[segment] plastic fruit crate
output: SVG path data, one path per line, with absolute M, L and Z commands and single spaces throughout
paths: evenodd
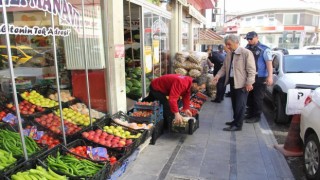
M 61 171 L 61 168 L 57 169 L 53 167 L 50 167 L 50 166 L 47 159 L 49 156 L 56 157 L 57 157 L 58 154 L 60 154 L 60 156 L 64 156 L 68 154 L 71 154 L 67 151 L 66 151 L 64 146 L 60 145 L 57 146 L 44 153 L 39 156 L 39 160 L 45 167 L 49 167 L 55 172 L 59 174 L 66 175 L 69 179 L 80 180 L 78 179 L 93 180 L 103 180 L 107 179 L 108 175 L 108 173 L 110 170 L 110 164 L 101 163 L 97 163 L 93 161 L 89 160 L 90 161 L 103 167 L 94 175 L 92 176 L 83 176 L 73 175 L 70 173 L 65 172 Z M 84 160 L 84 158 L 82 158 L 79 156 L 73 156 L 80 160 Z M 66 168 L 69 168 L 69 166 L 66 166 Z
M 136 140 L 134 139 L 132 139 L 132 143 L 128 145 L 126 145 L 122 147 L 113 147 L 111 146 L 112 144 L 109 146 L 105 144 L 100 143 L 96 141 L 96 142 L 87 138 L 82 135 L 82 136 L 85 140 L 89 141 L 94 144 L 105 147 L 108 149 L 110 149 L 117 152 L 122 153 L 126 155 L 127 154 L 131 154 L 133 150 L 137 147 L 136 143 L 140 143 Z M 101 127 L 95 126 L 93 126 L 86 130 L 87 133 L 90 133 L 90 131 L 102 130 L 100 131 L 104 132 Z M 99 142 L 101 139 L 101 137 L 98 137 Z M 118 137 L 119 141 L 122 138 Z M 113 137 L 117 137 L 118 136 L 113 135 Z M 110 140 L 112 141 L 112 137 Z
M 111 164 L 108 160 L 106 161 L 100 161 L 89 159 L 90 160 L 94 162 L 102 163 L 106 163 L 110 164 L 110 168 L 105 172 L 107 172 L 107 176 L 110 177 L 116 170 L 120 168 L 127 156 L 126 156 L 123 154 L 112 150 L 107 148 L 107 151 L 109 155 L 109 157 L 113 156 L 116 157 L 117 161 L 115 163 Z M 75 153 L 70 152 L 69 149 L 74 147 L 81 146 L 86 146 L 99 147 L 103 147 L 100 145 L 98 145 L 87 140 L 81 139 L 79 139 L 67 144 L 65 148 L 69 153 L 73 154 Z M 87 157 L 86 159 L 88 159 Z
M 164 119 L 161 119 L 155 126 L 152 132 L 150 132 L 151 137 L 152 137 L 150 141 L 150 144 L 153 145 L 155 144 L 157 139 L 163 134 L 164 124 Z
M 12 168 L 6 171 L 3 175 L 3 177 L 2 178 L 0 174 L 1 179 L 4 179 L 8 180 L 12 179 L 11 176 L 18 173 L 18 172 L 22 172 L 27 171 L 31 169 L 36 169 L 37 166 L 40 166 L 45 169 L 48 170 L 40 161 L 35 158 L 32 158 L 28 160 L 20 163 L 15 166 Z M 62 175 L 58 173 L 56 173 L 59 175 Z
M 55 137 L 59 137 L 59 139 L 61 139 L 63 138 L 62 133 L 61 121 L 60 123 L 59 121 L 59 125 L 58 127 L 60 128 L 61 132 L 59 133 L 55 132 L 50 129 L 52 127 L 47 127 L 47 126 L 40 123 L 36 121 L 36 118 L 40 118 L 40 117 L 45 114 L 41 114 L 43 115 L 34 116 L 36 117 L 32 119 L 32 121 L 37 127 L 41 128 L 46 131 L 51 133 L 54 134 Z M 81 133 L 87 130 L 90 126 L 85 127 L 79 126 L 81 128 L 80 130 L 73 133 L 74 134 L 69 134 L 67 135 L 66 133 L 66 137 L 67 141 L 71 141 L 77 139 L 81 137 Z M 65 129 L 67 129 L 67 126 L 65 126 Z
M 158 102 L 160 101 L 155 101 L 153 102 L 136 102 L 134 105 L 134 109 L 141 109 L 150 110 L 157 111 L 155 110 L 160 110 L 162 109 L 162 105 Z M 142 103 L 153 103 L 151 104 L 140 104 Z
M 186 134 L 192 135 L 199 127 L 199 121 L 197 117 L 199 116 L 196 117 L 194 118 L 195 117 L 190 117 L 190 119 L 185 123 L 181 125 L 179 125 L 172 123 L 171 128 L 171 132 L 177 133 Z

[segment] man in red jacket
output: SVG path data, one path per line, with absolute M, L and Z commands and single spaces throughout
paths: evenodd
M 150 85 L 150 91 L 148 96 L 143 101 L 151 102 L 158 99 L 163 106 L 164 114 L 165 128 L 169 128 L 173 119 L 174 119 L 179 123 L 183 122 L 183 118 L 179 112 L 178 103 L 180 96 L 182 97 L 183 108 L 182 111 L 189 116 L 193 116 L 190 110 L 190 99 L 191 93 L 195 93 L 204 90 L 206 87 L 206 83 L 207 79 L 204 77 L 200 77 L 193 79 L 190 77 L 177 74 L 167 74 L 153 80 Z

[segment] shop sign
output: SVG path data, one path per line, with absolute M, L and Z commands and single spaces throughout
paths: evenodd
M 153 64 L 158 64 L 160 61 L 160 44 L 159 40 L 153 40 L 152 44 L 153 42 Z
M 152 50 L 151 46 L 146 46 L 144 47 L 145 63 L 145 73 L 150 73 L 152 70 Z
M 70 25 L 77 29 L 81 28 L 80 27 L 80 14 L 77 10 L 72 4 L 65 0 L 55 0 L 51 1 L 37 0 L 6 0 L 6 7 L 15 7 L 24 8 L 29 7 L 36 10 L 41 10 L 59 16 L 59 18 L 66 22 Z M 61 30 L 57 28 L 54 29 L 50 28 L 34 26 L 35 27 L 18 27 L 11 25 L 7 28 L 5 28 L 5 25 L 1 25 L 1 33 L 5 33 L 2 31 L 8 31 L 13 34 L 34 35 L 42 35 L 46 36 L 54 34 L 58 36 L 66 36 L 70 34 L 71 29 L 65 30 Z M 0 1 L 0 7 L 2 7 L 2 2 L 4 1 Z M 50 3 L 53 2 L 53 4 Z
M 70 29 L 62 30 L 58 28 L 46 27 L 40 27 L 36 26 L 30 27 L 26 26 L 22 27 L 18 26 L 15 26 L 11 24 L 8 25 L 8 28 L 6 28 L 5 24 L 1 24 L 0 27 L 0 34 L 4 34 L 7 32 L 9 32 L 9 34 L 22 35 L 33 35 L 50 36 L 54 36 L 52 35 L 59 36 L 69 36 L 71 31 Z
M 115 45 L 115 58 L 124 58 L 125 55 L 124 51 L 125 53 L 125 46 L 122 44 L 118 44 L 120 45 Z
M 196 19 L 202 23 L 206 24 L 204 23 L 206 23 L 206 18 L 197 10 L 193 7 L 194 6 L 189 5 L 189 14 Z

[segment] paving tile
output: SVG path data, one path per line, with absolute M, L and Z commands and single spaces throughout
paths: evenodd
M 246 173 L 241 173 L 237 174 L 237 179 L 240 180 L 269 180 L 267 176 L 264 174 L 247 173 Z
M 249 162 L 237 162 L 237 174 L 259 174 L 263 176 L 267 176 L 267 173 L 264 165 L 263 162 L 248 161 Z
M 205 179 L 216 180 L 216 179 L 223 180 L 228 180 L 229 178 L 230 165 L 229 165 L 228 161 L 220 161 L 208 159 L 205 159 L 201 167 L 199 176 Z
M 242 131 L 238 132 L 226 132 L 221 129 L 226 127 L 225 122 L 232 120 L 232 111 L 230 99 L 226 98 L 222 103 L 218 104 L 207 101 L 200 112 L 200 128 L 192 135 L 185 135 L 170 133 L 165 133 L 157 140 L 156 144 L 147 146 L 140 154 L 119 180 L 143 179 L 142 180 L 156 179 L 177 180 L 276 180 L 293 180 L 293 176 L 283 155 L 273 148 L 276 141 L 263 115 L 259 123 L 250 124 L 244 123 Z

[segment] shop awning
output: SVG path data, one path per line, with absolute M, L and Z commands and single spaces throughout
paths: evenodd
M 201 44 L 223 44 L 223 37 L 222 37 L 210 29 L 199 29 L 199 38 L 196 43 Z
M 195 7 L 198 11 L 206 9 L 213 9 L 216 1 L 218 0 L 187 0 L 189 4 L 190 4 Z

